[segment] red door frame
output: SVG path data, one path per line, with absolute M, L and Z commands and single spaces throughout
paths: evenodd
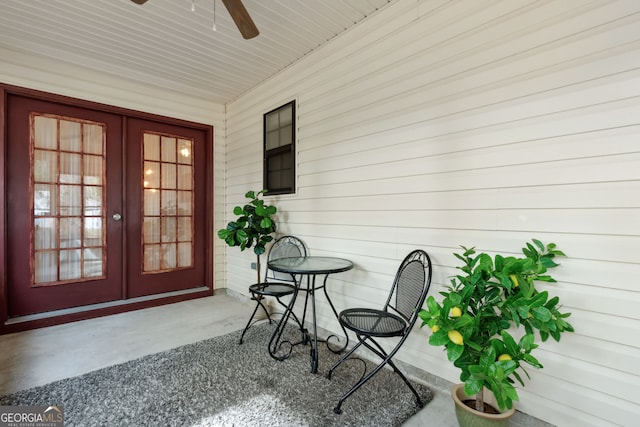
M 111 211 L 121 211 L 122 195 L 121 150 L 122 116 L 60 104 L 11 95 L 8 104 L 8 135 L 11 141 L 21 141 L 6 147 L 7 163 L 5 168 L 8 192 L 7 225 L 11 231 L 7 236 L 7 279 L 9 316 L 19 316 L 28 313 L 38 313 L 105 302 L 121 300 L 123 296 L 121 274 L 122 269 L 121 244 L 123 223 L 114 221 L 105 221 L 106 248 L 113 256 L 107 254 L 102 277 L 85 278 L 49 286 L 30 286 L 28 282 L 30 269 L 30 239 L 26 238 L 32 228 L 31 217 L 28 213 L 31 195 L 29 187 L 31 170 L 29 165 L 30 149 L 30 113 L 35 111 L 103 123 L 107 129 L 103 155 L 108 160 L 104 173 L 111 190 L 105 193 L 105 203 Z
M 8 333 L 42 327 L 162 305 L 180 301 L 213 295 L 213 160 L 214 126 L 173 118 L 138 111 L 40 91 L 0 83 L 0 334 Z M 7 216 L 6 204 L 7 182 L 6 178 L 7 116 L 7 99 L 9 95 L 15 95 L 64 104 L 72 106 L 123 115 L 123 116 L 193 128 L 205 132 L 207 165 L 205 185 L 206 189 L 206 228 L 205 251 L 206 263 L 205 282 L 206 290 L 145 300 L 113 305 L 74 312 L 51 317 L 37 318 L 20 322 L 10 322 L 8 316 L 7 249 Z M 123 134 L 123 142 L 126 135 Z M 127 255 L 123 252 L 123 258 Z

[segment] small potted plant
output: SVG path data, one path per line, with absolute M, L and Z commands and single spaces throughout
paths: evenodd
M 440 292 L 444 298 L 440 303 L 432 296 L 428 297 L 425 307 L 419 313 L 423 326 L 428 325 L 433 332 L 429 339 L 431 345 L 445 347 L 449 361 L 461 371 L 460 378 L 463 383 L 452 388 L 452 397 L 456 403 L 456 414 L 460 425 L 465 426 L 467 417 L 480 417 L 484 419 L 496 419 L 504 425 L 508 424 L 508 418 L 514 413 L 513 402 L 519 400 L 515 381 L 524 386 L 520 371 L 530 378 L 523 365 L 525 364 L 542 369 L 542 364 L 531 354 L 537 347 L 536 338 L 546 341 L 550 337 L 559 342 L 562 332 L 573 332 L 573 327 L 565 320 L 571 313 L 560 313 L 559 298 L 549 296 L 549 292 L 536 290 L 535 281 L 556 282 L 546 271 L 559 265 L 553 259 L 564 255 L 553 242 L 545 246 L 541 241 L 534 239 L 521 250 L 525 256 L 517 257 L 476 253 L 475 249 L 462 246 L 463 254 L 453 254 L 464 264 L 457 268 L 462 272 L 453 278 L 446 292 Z M 498 407 L 497 415 L 488 417 L 489 405 L 485 404 L 485 390 L 491 391 L 492 399 Z M 476 401 L 460 406 L 459 401 Z
M 243 206 L 234 206 L 233 213 L 239 217 L 234 221 L 229 222 L 226 228 L 218 230 L 218 237 L 222 239 L 231 247 L 239 246 L 242 251 L 253 246 L 253 250 L 257 257 L 257 281 L 259 284 L 261 275 L 260 255 L 264 254 L 266 250 L 265 245 L 274 239 L 271 235 L 276 231 L 276 224 L 272 217 L 277 211 L 277 207 L 266 205 L 260 196 L 268 192 L 266 189 L 258 192 L 250 191 L 244 195 L 251 200 Z

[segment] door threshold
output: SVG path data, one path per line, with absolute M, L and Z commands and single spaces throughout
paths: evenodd
M 66 317 L 76 315 L 83 313 L 94 312 L 98 310 L 107 310 L 119 307 L 137 304 L 142 304 L 153 301 L 168 298 L 172 300 L 177 297 L 186 296 L 190 294 L 206 292 L 212 290 L 205 286 L 195 288 L 145 296 L 127 299 L 70 308 L 57 310 L 41 313 L 13 317 L 6 320 L 5 326 L 17 325 L 28 322 L 40 321 L 48 319 Z M 122 311 L 118 310 L 112 314 L 115 314 Z M 147 307 L 152 307 L 156 305 L 151 304 Z

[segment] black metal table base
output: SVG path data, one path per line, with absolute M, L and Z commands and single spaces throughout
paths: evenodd
M 316 317 L 315 292 L 322 287 L 326 298 L 337 320 L 338 314 L 326 290 L 326 284 L 329 274 L 325 275 L 321 286 L 316 287 L 316 274 L 308 274 L 307 279 L 306 287 L 302 287 L 302 278 L 297 291 L 293 296 L 284 314 L 280 320 L 269 342 L 269 352 L 272 357 L 277 360 L 285 360 L 291 356 L 294 346 L 311 344 L 310 355 L 311 373 L 317 373 L 318 369 L 318 359 L 319 343 L 325 342 L 328 350 L 336 354 L 343 352 L 346 348 L 348 344 L 348 336 L 345 328 L 340 324 L 344 333 L 345 343 L 337 348 L 330 342 L 332 338 L 340 339 L 335 335 L 331 335 L 324 339 L 318 339 Z M 298 341 L 292 342 L 288 339 L 283 339 L 283 333 L 292 315 L 299 329 L 301 335 Z M 302 322 L 298 319 L 293 310 L 297 297 L 300 292 L 306 292 Z M 311 334 L 304 326 L 306 319 L 310 299 L 311 302 L 311 309 L 313 330 Z

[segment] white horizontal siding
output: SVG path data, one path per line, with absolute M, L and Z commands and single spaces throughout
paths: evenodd
M 243 192 L 262 187 L 262 114 L 295 98 L 298 102 L 297 194 L 266 198 L 278 206 L 279 232 L 302 236 L 313 254 L 342 256 L 354 260 L 355 269 L 330 278 L 329 289 L 339 310 L 353 305 L 380 306 L 400 260 L 415 246 L 428 250 L 435 265 L 431 293 L 436 296 L 456 271 L 457 260 L 451 255 L 463 245 L 494 253 L 516 254 L 531 237 L 556 243 L 568 256 L 553 274 L 560 282 L 544 286 L 560 297 L 577 332 L 557 342 L 543 343 L 539 355 L 546 368 L 536 373 L 522 391 L 518 409 L 557 425 L 632 426 L 640 415 L 640 404 L 633 392 L 640 379 L 640 314 L 640 256 L 640 3 L 633 1 L 486 1 L 402 0 L 383 10 L 227 106 L 226 178 L 227 218 L 233 206 L 244 202 Z M 419 329 L 398 356 L 409 363 L 455 382 L 458 376 L 439 349 L 428 345 L 429 330 Z M 244 294 L 254 274 L 248 267 L 254 255 L 228 249 L 227 287 Z M 320 325 L 328 329 L 337 330 L 328 306 L 319 297 Z

